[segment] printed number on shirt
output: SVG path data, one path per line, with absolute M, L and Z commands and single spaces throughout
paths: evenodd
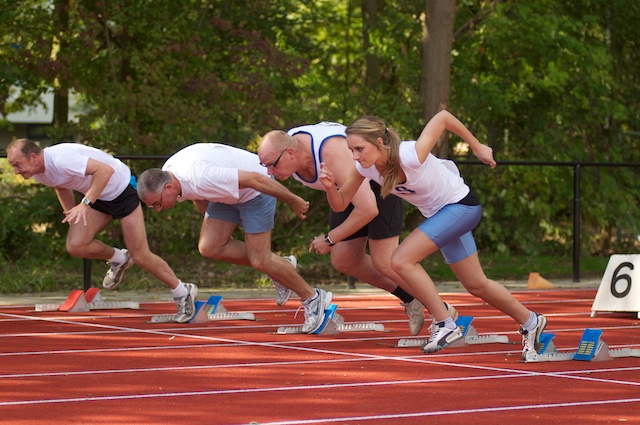
M 396 186 L 395 189 L 398 193 L 403 194 L 413 194 L 417 193 L 415 191 L 410 189 L 403 186 Z

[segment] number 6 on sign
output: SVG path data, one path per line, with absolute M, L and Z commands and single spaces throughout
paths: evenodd
M 610 259 L 593 303 L 591 317 L 594 317 L 598 311 L 616 312 L 636 312 L 639 319 L 640 317 L 640 255 L 612 255 Z

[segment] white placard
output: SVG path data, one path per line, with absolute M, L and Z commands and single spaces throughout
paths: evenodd
M 596 312 L 600 311 L 613 312 L 635 312 L 640 319 L 640 255 L 635 254 L 631 255 L 612 255 L 609 261 L 593 303 L 591 317 L 595 316 Z

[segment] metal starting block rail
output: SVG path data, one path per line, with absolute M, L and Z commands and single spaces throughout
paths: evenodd
M 384 325 L 379 323 L 362 322 L 358 323 L 345 323 L 343 317 L 335 311 L 337 310 L 337 304 L 330 304 L 325 311 L 325 317 L 323 323 L 320 328 L 313 332 L 313 334 L 322 334 L 327 335 L 334 334 L 338 334 L 342 332 L 353 332 L 376 331 L 384 331 Z M 278 328 L 276 334 L 303 334 L 302 326 L 284 326 Z
M 585 329 L 582 336 L 576 351 L 572 352 L 558 352 L 553 342 L 554 334 L 543 333 L 539 338 L 541 346 L 537 353 L 528 353 L 523 361 L 528 362 L 540 362 L 563 361 L 575 360 L 582 361 L 605 361 L 625 357 L 640 357 L 640 349 L 632 349 L 628 348 L 618 349 L 609 349 L 608 344 L 601 339 L 603 331 L 599 329 Z
M 456 322 L 457 326 L 462 330 L 463 338 L 447 346 L 450 347 L 459 347 L 477 344 L 500 343 L 510 343 L 507 335 L 487 335 L 479 336 L 475 328 L 471 323 L 475 319 L 471 316 L 459 316 Z M 410 338 L 408 339 L 402 339 L 398 341 L 397 347 L 404 348 L 422 346 L 428 342 L 428 339 L 418 338 Z
M 199 324 L 214 321 L 245 320 L 256 320 L 254 313 L 244 312 L 228 312 L 221 302 L 223 298 L 222 296 L 211 295 L 206 302 L 200 301 L 195 301 L 196 315 L 187 323 Z M 161 314 L 152 316 L 150 323 L 162 323 L 175 322 L 176 314 Z
M 72 312 L 87 312 L 93 310 L 122 309 L 140 309 L 139 302 L 129 301 L 110 302 L 104 300 L 99 288 L 89 288 L 86 292 L 79 290 L 73 290 L 67 298 L 62 304 L 35 304 L 35 312 L 55 311 Z

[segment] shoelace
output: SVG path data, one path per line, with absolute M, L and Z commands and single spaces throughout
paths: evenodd
M 311 316 L 313 312 L 311 302 L 310 302 L 306 304 L 303 304 L 297 308 L 294 314 L 294 319 L 296 318 L 298 313 L 300 309 L 304 308 L 305 316 L 305 324 L 311 320 Z
M 300 306 L 296 309 L 296 310 L 294 314 L 294 319 L 296 318 L 298 313 L 300 309 L 305 308 L 305 315 L 307 311 L 306 306 L 302 305 Z
M 535 345 L 535 332 L 531 331 L 527 331 L 522 328 L 520 332 L 522 335 L 523 351 L 537 351 Z

